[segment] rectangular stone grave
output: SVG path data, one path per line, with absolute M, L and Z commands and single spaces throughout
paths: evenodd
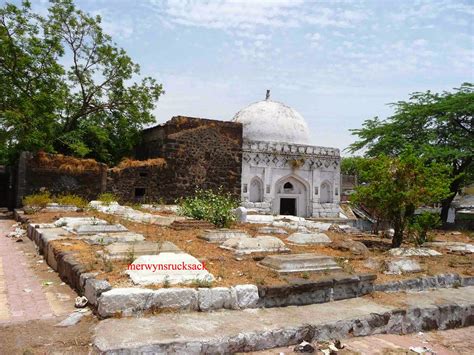
M 74 232 L 78 235 L 90 235 L 102 233 L 109 233 L 128 232 L 127 228 L 120 224 L 114 224 L 112 225 L 108 224 L 104 225 L 96 224 L 84 224 L 78 226 L 74 228 L 73 232 Z
M 288 232 L 281 228 L 270 226 L 267 226 L 259 228 L 257 232 L 263 234 L 281 234 L 285 235 L 289 233 Z
M 211 243 L 221 243 L 229 239 L 236 238 L 248 238 L 250 237 L 245 231 L 228 229 L 220 229 L 216 230 L 205 230 L 204 234 L 197 237 L 204 240 L 205 240 Z
M 306 272 L 313 272 L 336 271 L 343 270 L 335 261 L 332 257 L 319 255 L 311 253 L 305 253 L 303 254 L 273 255 L 271 255 L 266 257 L 258 264 L 281 273 Z
M 119 232 L 117 233 L 102 233 L 91 235 L 81 235 L 75 237 L 85 241 L 89 244 L 96 245 L 106 245 L 119 242 L 120 243 L 128 243 L 141 242 L 145 240 L 144 236 L 142 234 L 131 232 Z
M 103 255 L 106 259 L 115 260 L 120 260 L 127 259 L 131 257 L 135 258 L 139 256 L 146 255 L 156 255 L 162 252 L 167 252 L 178 253 L 182 252 L 176 245 L 170 242 L 166 241 L 161 243 L 146 241 L 145 242 L 135 243 L 114 243 L 109 245 L 105 247 Z
M 195 282 L 199 282 L 208 283 L 214 280 L 213 275 L 208 272 L 204 264 L 191 255 L 186 253 L 174 253 L 164 252 L 157 255 L 144 255 L 140 256 L 130 265 L 125 273 L 129 275 L 134 284 L 143 285 L 158 284 L 167 283 L 172 284 Z
M 256 253 L 265 253 L 286 252 L 290 251 L 280 239 L 275 237 L 269 236 L 257 236 L 253 238 L 234 238 L 226 240 L 220 247 L 224 249 L 230 250 L 234 251 L 236 255 L 240 255 Z
M 104 220 L 93 217 L 63 217 L 54 222 L 55 227 L 67 227 L 73 229 L 83 224 L 102 225 L 108 224 L 108 222 Z

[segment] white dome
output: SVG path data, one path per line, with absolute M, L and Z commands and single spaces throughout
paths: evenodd
M 303 117 L 295 110 L 281 103 L 273 101 L 268 99 L 252 104 L 238 112 L 231 121 L 242 123 L 243 127 L 243 138 L 247 140 L 256 141 L 266 141 L 287 143 L 300 144 L 309 144 L 309 129 Z

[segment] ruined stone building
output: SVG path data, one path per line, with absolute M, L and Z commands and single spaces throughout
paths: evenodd
M 191 195 L 195 192 L 196 188 L 213 189 L 221 188 L 241 199 L 244 206 L 265 213 L 294 215 L 308 217 L 338 217 L 341 190 L 340 181 L 340 158 L 339 149 L 309 145 L 309 129 L 303 117 L 292 108 L 270 99 L 268 92 L 265 100 L 252 104 L 238 112 L 230 122 L 191 117 L 177 116 L 165 123 L 143 130 L 141 143 L 136 147 L 134 159 L 131 164 L 121 164 L 111 168 L 86 160 L 63 156 L 22 154 L 13 175 L 15 181 L 14 196 L 15 205 L 21 205 L 21 197 L 45 188 L 54 194 L 73 193 L 92 199 L 101 192 L 110 192 L 119 197 L 121 201 L 174 203 L 178 198 Z

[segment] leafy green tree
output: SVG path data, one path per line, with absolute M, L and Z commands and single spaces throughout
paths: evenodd
M 449 193 L 449 181 L 446 177 L 447 169 L 445 165 L 426 161 L 415 156 L 412 150 L 403 153 L 398 157 L 392 158 L 382 154 L 378 157 L 360 161 L 359 166 L 361 177 L 365 183 L 358 186 L 355 193 L 351 197 L 351 201 L 362 205 L 372 212 L 377 220 L 389 223 L 394 229 L 394 235 L 392 241 L 392 247 L 399 247 L 403 240 L 404 231 L 408 223 L 413 216 L 416 208 L 430 204 L 446 197 Z
M 351 157 L 342 157 L 341 162 L 341 172 L 342 174 L 351 175 L 359 175 L 358 167 L 359 167 L 360 162 L 366 158 L 358 156 L 355 156 Z
M 474 166 L 473 161 L 474 153 L 474 85 L 466 83 L 452 92 L 434 93 L 429 91 L 424 93 L 413 93 L 408 101 L 402 101 L 392 104 L 395 109 L 395 114 L 385 120 L 380 120 L 376 117 L 365 121 L 362 128 L 352 130 L 353 134 L 358 136 L 359 140 L 349 147 L 349 151 L 355 152 L 365 148 L 367 157 L 375 157 L 382 153 L 395 158 L 409 146 L 413 147 L 415 154 L 429 162 L 437 162 L 444 165 L 449 169 L 446 178 L 450 180 L 450 194 L 443 198 L 441 218 L 444 224 L 446 221 L 450 205 L 457 192 L 464 186 L 474 181 Z
M 2 96 L 0 110 L 0 143 L 5 143 L 1 158 L 14 157 L 21 150 L 42 150 L 92 158 L 109 163 L 115 163 L 134 146 L 137 140 L 139 130 L 146 124 L 154 122 L 152 111 L 163 90 L 154 78 L 146 77 L 140 80 L 140 69 L 138 64 L 134 63 L 124 50 L 116 46 L 111 37 L 102 31 L 100 16 L 93 17 L 75 8 L 72 0 L 52 0 L 48 15 L 44 17 L 32 13 L 29 2 L 24 2 L 21 8 L 7 3 L 0 11 L 0 67 Z

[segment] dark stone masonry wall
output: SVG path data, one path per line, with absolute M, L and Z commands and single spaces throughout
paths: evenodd
M 68 172 L 66 168 L 71 167 L 77 167 L 82 161 L 89 162 L 89 160 L 85 160 L 42 153 L 48 163 L 38 158 L 39 155 L 35 155 L 27 152 L 23 152 L 18 161 L 16 168 L 16 197 L 15 206 L 21 206 L 21 201 L 24 196 L 35 193 L 41 190 L 46 190 L 54 194 L 76 194 L 90 200 L 95 199 L 101 192 L 105 191 L 105 184 L 107 173 L 107 167 L 105 164 L 95 163 L 94 169 L 82 169 L 78 171 Z M 73 161 L 68 161 L 68 159 L 73 159 Z
M 141 160 L 157 158 L 163 158 L 167 162 L 165 167 L 150 166 L 124 169 L 120 171 L 109 170 L 107 189 L 125 200 L 148 201 L 161 201 L 172 204 L 177 198 L 194 194 L 195 188 L 216 189 L 220 187 L 238 197 L 240 193 L 241 184 L 242 146 L 242 125 L 238 123 L 188 117 L 178 116 L 163 124 L 143 131 L 142 143 L 136 148 L 136 158 Z
M 16 169 L 15 206 L 21 206 L 21 201 L 24 196 L 46 189 L 53 194 L 71 193 L 79 195 L 89 200 L 95 199 L 102 192 L 111 192 L 118 196 L 121 202 L 157 202 L 174 203 L 177 198 L 192 195 L 196 188 L 215 189 L 222 187 L 225 192 L 229 192 L 240 197 L 242 153 L 242 125 L 238 123 L 219 121 L 206 119 L 177 116 L 164 124 L 144 130 L 142 134 L 142 142 L 136 149 L 136 159 L 146 161 L 135 166 L 123 168 L 117 167 L 109 168 L 92 160 L 42 153 L 35 155 L 25 152 L 20 157 Z

